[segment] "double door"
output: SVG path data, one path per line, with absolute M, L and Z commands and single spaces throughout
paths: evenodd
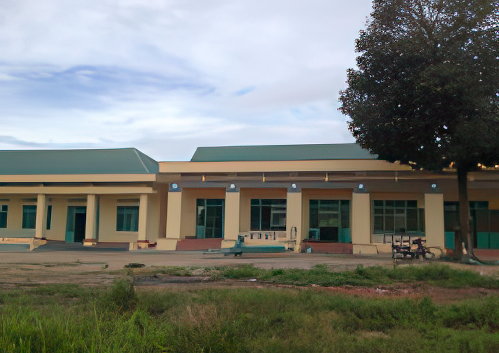
M 196 238 L 223 238 L 224 218 L 224 199 L 197 199 L 197 217 Z

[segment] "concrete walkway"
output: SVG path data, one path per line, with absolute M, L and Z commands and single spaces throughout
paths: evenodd
M 116 270 L 123 269 L 126 264 L 133 263 L 141 263 L 147 266 L 218 266 L 244 264 L 251 264 L 264 268 L 301 268 L 308 269 L 318 264 L 332 265 L 340 270 L 355 268 L 359 264 L 366 266 L 383 265 L 393 265 L 390 255 L 364 256 L 344 255 L 300 254 L 293 253 L 244 255 L 240 257 L 229 256 L 225 257 L 221 255 L 214 254 L 206 255 L 201 252 L 157 251 L 146 250 L 130 252 L 117 250 L 107 251 L 102 249 L 86 250 L 86 249 L 63 251 L 56 249 L 51 250 L 47 249 L 43 250 L 39 249 L 31 252 L 3 252 L 0 257 L 0 264 L 49 264 L 82 263 L 107 265 L 109 270 Z

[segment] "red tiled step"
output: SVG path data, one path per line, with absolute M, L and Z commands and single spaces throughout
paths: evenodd
M 324 242 L 310 242 L 304 241 L 301 248 L 302 252 L 306 252 L 307 248 L 312 248 L 312 253 L 333 254 L 353 254 L 353 245 L 350 243 L 346 243 Z
M 200 250 L 217 249 L 221 249 L 221 244 L 222 238 L 206 238 L 204 239 L 183 239 L 177 242 L 176 249 L 178 251 L 191 251 Z
M 478 249 L 474 248 L 474 253 L 480 260 L 487 261 L 495 261 L 499 260 L 499 249 Z

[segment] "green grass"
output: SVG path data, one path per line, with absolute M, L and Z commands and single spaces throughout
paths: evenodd
M 312 289 L 240 288 L 189 290 L 136 290 L 131 279 L 126 277 L 116 281 L 110 288 L 88 288 L 71 285 L 48 285 L 26 289 L 4 290 L 0 292 L 0 352 L 296 352 L 499 352 L 499 296 L 491 296 L 481 300 L 468 300 L 449 305 L 436 305 L 430 298 L 416 299 L 370 298 L 332 294 Z M 437 271 L 434 275 L 439 281 L 441 276 Z M 416 272 L 413 277 L 419 279 L 420 272 Z
M 0 352 L 288 352 L 474 352 L 499 352 L 499 294 L 482 299 L 472 299 L 444 305 L 435 304 L 430 298 L 414 299 L 376 298 L 341 295 L 311 288 L 260 288 L 162 289 L 147 290 L 135 288 L 132 269 L 126 269 L 128 275 L 117 280 L 108 288 L 91 288 L 70 284 L 44 285 L 0 291 Z M 369 286 L 398 283 L 422 283 L 453 288 L 472 287 L 499 288 L 497 278 L 435 264 L 424 266 L 397 267 L 392 269 L 380 267 L 359 267 L 353 271 L 333 272 L 325 266 L 316 266 L 310 270 L 286 269 L 261 269 L 249 266 L 200 268 L 170 267 L 153 269 L 153 274 L 164 274 L 172 276 L 205 276 L 215 279 L 244 279 L 254 278 L 262 281 L 300 285 L 318 284 L 324 286 L 336 285 Z M 137 269 L 136 274 L 151 275 L 151 269 Z
M 480 275 L 475 271 L 454 269 L 447 265 L 435 264 L 430 264 L 422 266 L 404 266 L 389 268 L 379 266 L 373 267 L 365 267 L 359 266 L 353 271 L 332 271 L 325 265 L 316 265 L 311 270 L 299 269 L 263 269 L 250 265 L 198 268 L 180 267 L 152 268 L 152 274 L 165 274 L 171 276 L 190 276 L 195 275 L 209 277 L 214 280 L 227 279 L 255 279 L 266 282 L 297 285 L 342 286 L 373 286 L 400 283 L 425 283 L 436 286 L 456 288 L 470 287 L 499 288 L 499 279 L 495 277 Z

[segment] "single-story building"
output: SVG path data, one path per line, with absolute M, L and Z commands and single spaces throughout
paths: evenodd
M 412 170 L 407 166 L 380 160 L 356 144 L 326 144 L 318 145 L 212 147 L 199 147 L 190 162 L 158 162 L 135 149 L 0 151 L 0 240 L 36 238 L 94 245 L 98 243 L 130 243 L 132 248 L 155 246 L 159 250 L 192 250 L 233 246 L 239 235 L 244 235 L 248 244 L 283 244 L 297 251 L 352 253 L 372 253 L 390 251 L 391 235 L 403 233 L 425 238 L 428 246 L 453 248 L 454 231 L 458 225 L 457 179 L 455 171 L 449 170 L 437 173 Z M 472 226 L 478 248 L 499 248 L 499 168 L 470 172 L 469 186 Z

